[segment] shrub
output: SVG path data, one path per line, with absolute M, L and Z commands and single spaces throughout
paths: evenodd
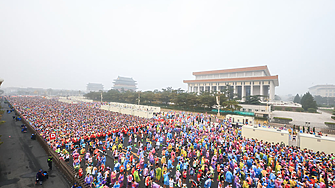
M 285 120 L 292 121 L 292 119 L 291 118 L 277 117 L 273 117 L 273 119 Z
M 258 120 L 268 120 L 268 118 L 264 117 L 255 116 L 254 118 Z
M 334 115 L 335 115 L 335 111 L 331 114 Z
M 331 116 L 331 118 L 335 120 L 335 116 Z
M 335 125 L 335 123 L 333 122 L 323 122 L 327 125 Z
M 304 112 L 304 109 L 300 107 L 298 107 L 297 109 L 296 107 L 296 112 Z
M 292 107 L 285 107 L 285 111 L 292 111 L 293 110 Z
M 308 108 L 308 112 L 311 113 L 316 113 L 317 112 L 316 109 L 312 108 Z
M 278 110 L 282 110 L 282 107 L 277 106 L 273 109 Z

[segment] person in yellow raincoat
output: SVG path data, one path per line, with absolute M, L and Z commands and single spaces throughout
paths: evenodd
M 249 185 L 246 180 L 244 180 L 242 186 L 242 188 L 249 188 Z
M 172 149 L 172 144 L 170 144 L 169 143 L 168 148 L 169 153 L 171 153 Z
M 161 160 L 161 164 L 164 165 L 166 163 L 166 159 L 165 156 L 162 156 Z
M 112 152 L 116 149 L 116 145 L 115 143 L 112 147 Z
M 275 170 L 276 173 L 280 171 L 281 170 L 281 166 L 278 161 L 277 161 L 276 165 Z

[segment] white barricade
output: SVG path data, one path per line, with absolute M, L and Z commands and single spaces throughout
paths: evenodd
M 255 128 L 256 127 L 252 126 L 244 125 L 246 126 L 242 126 L 242 136 L 248 138 L 252 138 L 256 139 L 260 141 L 261 140 L 266 141 L 271 143 L 274 142 L 275 144 L 278 143 L 283 143 L 286 145 L 290 144 L 289 143 L 289 132 L 285 130 L 282 130 L 278 131 L 275 129 L 259 127 Z

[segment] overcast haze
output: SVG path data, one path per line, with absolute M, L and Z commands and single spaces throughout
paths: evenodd
M 276 88 L 276 95 L 305 93 L 314 84 L 334 84 L 335 56 L 335 0 L 305 1 L 284 0 L 276 1 L 257 1 L 253 0 L 239 1 L 233 0 L 205 1 L 159 0 L 145 1 L 141 0 L 113 1 L 52 1 L 0 0 L 0 77 L 5 80 L 2 87 L 31 87 L 63 89 L 85 90 L 87 83 L 102 83 L 105 89 L 111 89 L 113 80 L 119 75 L 132 78 L 137 81 L 139 90 L 150 90 L 168 87 L 187 89 L 187 85 L 182 82 L 187 79 L 195 79 L 191 72 L 210 70 L 267 65 L 272 75 L 278 74 L 280 86 Z

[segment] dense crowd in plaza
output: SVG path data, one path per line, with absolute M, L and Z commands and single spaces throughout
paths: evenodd
M 83 178 L 87 186 L 103 188 L 108 187 L 151 187 L 156 188 L 163 187 L 167 188 L 178 187 L 222 187 L 267 187 L 271 188 L 308 187 L 335 187 L 335 155 L 304 150 L 291 146 L 286 146 L 242 137 L 240 128 L 232 126 L 228 120 L 213 124 L 207 115 L 182 113 L 175 117 L 173 113 L 160 114 L 150 119 L 136 117 L 99 109 L 99 103 L 85 103 L 71 104 L 63 103 L 53 99 L 47 99 L 35 97 L 9 97 L 8 100 L 59 155 L 61 159 L 69 162 L 77 172 L 79 177 Z M 50 139 L 50 133 L 56 133 L 56 139 Z

